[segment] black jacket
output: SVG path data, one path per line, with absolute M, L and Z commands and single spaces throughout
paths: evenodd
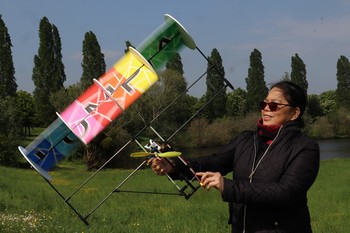
M 294 232 L 298 233 L 311 232 L 310 217 L 307 205 L 307 192 L 315 180 L 319 169 L 319 163 L 320 157 L 318 144 L 312 139 L 302 133 L 297 122 L 289 122 L 282 127 L 269 149 L 267 143 L 262 143 L 257 133 L 253 131 L 246 131 L 237 136 L 231 143 L 226 146 L 218 153 L 205 157 L 189 160 L 189 164 L 196 171 L 204 171 L 220 172 L 223 176 L 233 171 L 233 180 L 224 178 L 224 191 L 222 195 L 223 201 L 229 202 L 230 217 L 229 221 L 232 225 L 232 232 L 252 232 Z M 177 161 L 177 166 L 181 172 L 191 175 L 182 164 Z

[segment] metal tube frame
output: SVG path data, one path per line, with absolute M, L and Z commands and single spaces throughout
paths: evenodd
M 198 78 L 183 92 L 177 97 L 169 104 L 156 116 L 126 143 L 114 154 L 98 169 L 89 177 L 72 193 L 66 197 L 48 180 L 44 178 L 47 182 L 72 210 L 79 218 L 85 225 L 89 226 L 87 219 L 114 193 L 119 193 L 124 192 L 128 193 L 151 194 L 160 194 L 171 195 L 184 196 L 187 201 L 198 189 L 199 189 L 200 185 L 196 186 L 192 185 L 193 180 L 197 180 L 195 176 L 191 180 L 186 179 L 184 180 L 186 184 L 181 188 L 177 185 L 173 179 L 167 174 L 168 179 L 175 185 L 179 192 L 180 193 L 158 193 L 154 192 L 140 191 L 120 190 L 120 187 L 124 185 L 139 169 L 147 163 L 147 159 L 145 160 L 136 168 L 122 181 L 86 215 L 84 216 L 76 210 L 76 208 L 69 202 L 74 195 L 76 194 L 110 162 L 114 158 L 127 146 L 133 141 L 134 141 L 144 150 L 143 146 L 138 142 L 136 138 L 143 132 L 148 128 L 149 128 L 165 143 L 169 142 L 178 132 L 192 120 L 222 91 L 229 87 L 234 90 L 233 86 L 214 66 L 198 47 L 196 47 L 197 51 L 203 56 L 210 66 L 202 75 Z M 181 126 L 169 137 L 165 140 L 151 125 L 154 121 L 166 111 L 171 106 L 183 95 L 201 79 L 207 74 L 208 70 L 214 69 L 219 73 L 221 78 L 224 80 L 225 84 L 222 88 Z M 180 160 L 195 174 L 192 168 L 181 158 Z M 185 193 L 186 188 L 191 188 L 190 192 Z

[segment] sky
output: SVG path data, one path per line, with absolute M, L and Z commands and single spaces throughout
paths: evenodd
M 280 80 L 286 73 L 291 73 L 291 58 L 297 53 L 307 67 L 308 94 L 318 94 L 330 90 L 335 90 L 337 86 L 336 71 L 337 60 L 343 55 L 350 59 L 350 0 L 295 0 L 291 1 L 271 0 L 220 0 L 216 1 L 202 0 L 149 0 L 110 1 L 104 0 L 63 0 L 59 1 L 49 0 L 0 0 L 0 13 L 10 35 L 13 47 L 12 52 L 18 89 L 31 92 L 35 89 L 32 79 L 33 59 L 38 52 L 39 44 L 39 23 L 44 16 L 58 28 L 62 44 L 63 61 L 67 78 L 65 86 L 78 82 L 82 74 L 82 43 L 86 32 L 93 31 L 105 56 L 107 70 L 124 55 L 125 41 L 129 40 L 134 46 L 138 45 L 163 23 L 165 14 L 169 14 L 182 24 L 196 43 L 197 47 L 208 57 L 215 47 L 220 53 L 225 71 L 225 77 L 237 88 L 247 89 L 245 80 L 250 65 L 249 56 L 254 49 L 258 49 L 262 55 L 266 83 L 270 84 Z M 191 84 L 206 71 L 207 63 L 197 50 L 185 48 L 180 52 L 187 83 Z M 189 89 L 189 94 L 200 97 L 205 93 L 206 88 L 204 79 Z

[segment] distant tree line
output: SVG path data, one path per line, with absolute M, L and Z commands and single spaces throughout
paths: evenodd
M 225 144 L 242 130 L 255 128 L 259 114 L 258 103 L 267 96 L 268 86 L 265 81 L 264 66 L 261 52 L 255 48 L 250 55 L 250 66 L 247 71 L 246 90 L 239 88 L 233 90 L 227 89 L 224 81 L 225 71 L 219 51 L 215 47 L 208 58 L 206 78 L 206 92 L 202 97 L 194 97 L 187 93 L 188 84 L 185 77 L 180 54 L 176 54 L 171 60 L 167 61 L 166 67 L 159 75 L 160 80 L 115 121 L 87 145 L 75 152 L 71 159 L 83 159 L 89 169 L 97 168 L 136 134 L 145 142 L 156 135 L 149 127 L 140 134 L 140 130 L 151 123 L 158 133 L 166 138 L 171 136 L 171 143 L 176 147 L 201 147 Z M 104 57 L 96 36 L 92 31 L 86 32 L 82 44 L 82 75 L 79 82 L 65 87 L 66 78 L 61 52 L 62 46 L 58 28 L 45 17 L 41 19 L 39 26 L 39 49 L 33 59 L 34 63 L 32 78 L 35 87 L 33 94 L 17 89 L 10 36 L 1 15 L 0 16 L 0 158 L 0 165 L 18 166 L 21 157 L 16 146 L 31 142 L 23 140 L 32 135 L 32 128 L 45 128 L 57 117 L 55 112 L 61 112 L 93 83 L 93 78 L 98 78 L 107 71 Z M 347 58 L 341 55 L 337 63 L 337 89 L 324 92 L 318 95 L 308 95 L 308 105 L 305 117 L 306 123 L 305 132 L 316 138 L 327 138 L 346 137 L 350 135 L 350 64 Z M 291 72 L 283 75 L 280 80 L 289 80 L 298 84 L 308 90 L 306 65 L 297 53 L 291 57 Z M 125 148 L 125 153 L 110 164 L 115 167 L 127 167 L 126 155 L 137 149 L 136 145 Z M 163 111 L 175 98 L 179 98 L 167 111 Z M 131 43 L 126 40 L 126 53 Z M 196 114 L 192 121 L 185 122 Z M 182 131 L 177 132 L 180 126 Z

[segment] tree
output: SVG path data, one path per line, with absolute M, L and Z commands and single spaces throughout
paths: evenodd
M 104 55 L 101 51 L 101 48 L 98 42 L 96 35 L 91 31 L 85 33 L 82 48 L 83 57 L 82 68 L 83 72 L 80 81 L 82 90 L 86 89 L 93 83 L 93 79 L 97 79 L 103 75 L 106 71 L 106 65 L 104 59 Z M 103 157 L 103 151 L 97 151 L 101 149 L 101 144 L 106 136 L 105 132 L 113 126 L 111 124 L 105 131 L 93 139 L 84 150 L 84 159 L 88 167 L 88 168 L 92 168 L 97 167 L 104 162 Z
M 206 101 L 210 101 L 216 94 L 216 97 L 209 103 L 207 107 L 208 119 L 212 120 L 223 117 L 226 113 L 226 106 L 227 98 L 225 85 L 224 80 L 225 73 L 224 68 L 222 63 L 222 59 L 217 49 L 215 48 L 211 51 L 211 55 L 208 59 L 207 73 L 206 82 L 207 89 L 206 94 Z
M 335 112 L 336 106 L 336 91 L 334 90 L 329 90 L 325 92 L 324 92 L 319 95 L 320 105 L 322 109 L 324 114 L 327 115 L 332 114 L 330 113 Z
M 53 90 L 52 93 L 54 93 L 63 87 L 64 82 L 66 81 L 66 77 L 64 69 L 64 65 L 62 61 L 62 52 L 61 54 L 62 47 L 59 32 L 56 26 L 52 24 L 53 41 L 54 45 L 53 49 L 54 61 L 53 69 L 54 69 L 53 75 L 54 75 L 53 79 L 54 85 L 57 89 Z
M 323 116 L 323 112 L 322 108 L 320 104 L 320 100 L 318 95 L 313 94 L 308 96 L 308 103 L 307 112 L 309 116 L 310 116 L 312 121 L 314 122 L 318 117 Z
M 106 69 L 106 65 L 104 59 L 104 55 L 101 51 L 101 49 L 96 37 L 96 36 L 92 31 L 88 31 L 90 32 L 85 33 L 83 44 L 83 60 L 82 67 L 83 71 L 81 79 L 80 79 L 82 87 L 84 90 L 88 88 L 93 82 L 93 79 L 97 79 L 105 73 Z
M 15 97 L 8 96 L 3 99 L 0 99 L 0 126 L 1 124 L 0 131 L 0 164 L 10 166 L 14 166 L 18 163 L 19 155 L 17 148 L 20 143 L 20 139 L 21 123 L 19 115 L 19 110 L 16 104 Z
M 308 83 L 306 77 L 307 72 L 306 71 L 306 67 L 304 63 L 297 53 L 296 53 L 294 57 L 291 58 L 291 65 L 292 69 L 291 74 L 291 81 L 297 84 L 303 88 L 304 88 L 307 93 L 308 87 Z
M 281 81 L 290 81 L 290 77 L 288 72 L 285 72 L 283 76 L 282 74 L 282 78 Z
M 55 110 L 48 97 L 52 94 L 64 87 L 64 82 L 66 78 L 62 61 L 61 48 L 61 43 L 58 31 L 55 25 L 51 24 L 47 18 L 44 16 L 40 22 L 39 29 L 40 46 L 39 44 L 38 54 L 34 56 L 34 64 L 32 78 L 35 84 L 34 95 L 36 110 L 38 113 L 38 119 L 42 124 L 47 125 L 53 121 L 56 117 Z
M 249 111 L 253 111 L 253 112 L 258 110 L 259 104 L 267 95 L 268 91 L 264 78 L 264 67 L 262 61 L 262 56 L 259 50 L 255 49 L 254 49 L 250 56 L 250 67 L 248 70 L 248 77 L 246 78 L 247 88 L 247 110 Z
M 20 120 L 22 128 L 22 132 L 21 134 L 22 136 L 26 136 L 30 135 L 30 130 L 33 125 L 34 125 L 35 121 L 35 110 L 34 101 L 32 95 L 29 93 L 21 90 L 17 92 L 16 97 L 16 107 L 18 111 L 18 116 Z
M 134 47 L 128 39 L 126 42 L 125 40 L 126 50 L 125 48 L 124 53 L 127 53 L 129 51 L 129 47 L 133 47 L 134 49 Z
M 233 92 L 228 93 L 227 110 L 227 115 L 230 116 L 238 116 L 242 117 L 246 114 L 247 110 L 247 101 L 246 97 L 247 93 L 246 91 L 240 88 L 238 88 L 233 91 Z
M 15 76 L 15 71 L 13 61 L 11 49 L 12 45 L 9 33 L 8 35 L 8 30 L 3 20 L 2 19 L 2 15 L 0 15 L 0 98 L 3 98 L 7 96 L 15 96 L 17 88 L 16 80 L 14 74 Z
M 350 109 L 350 66 L 349 59 L 342 55 L 338 60 L 337 65 L 337 78 L 338 84 L 337 82 L 336 96 L 336 100 L 338 107 L 343 107 L 347 109 Z
M 166 105 L 163 105 L 161 110 L 168 105 L 177 98 L 179 98 L 164 115 L 163 119 L 166 121 L 161 123 L 173 127 L 169 128 L 172 131 L 181 126 L 184 122 L 186 120 L 190 117 L 192 112 L 188 110 L 192 102 L 190 100 L 190 96 L 185 93 L 187 86 L 186 82 L 183 75 L 177 70 L 171 69 L 167 69 L 161 74 L 163 86 L 163 97 L 164 101 L 162 102 Z
M 54 93 L 50 96 L 50 101 L 56 110 L 59 112 L 63 111 L 63 110 L 77 98 L 82 94 L 84 90 L 82 89 L 81 84 L 80 82 L 73 84 L 65 88 L 63 88 L 58 91 Z
M 166 64 L 166 69 L 168 69 L 176 71 L 180 74 L 182 75 L 184 74 L 182 60 L 181 62 L 181 57 L 179 53 L 175 53 L 175 54 Z

